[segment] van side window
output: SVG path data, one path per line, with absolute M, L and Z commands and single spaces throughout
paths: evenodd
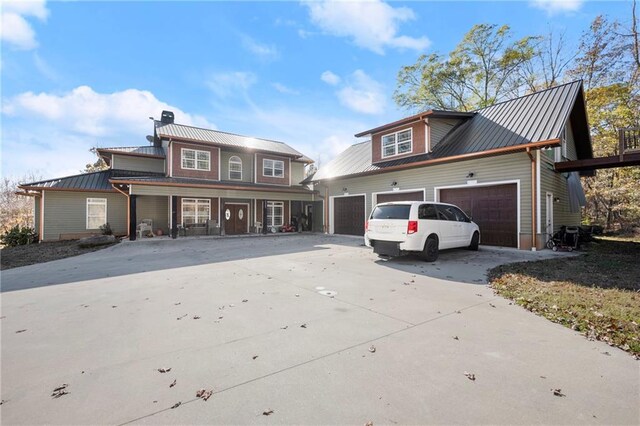
M 451 206 L 446 206 L 438 205 L 437 207 L 439 215 L 439 219 L 442 220 L 457 221 L 456 215 L 450 207 Z
M 468 218 L 464 212 L 458 208 L 452 206 L 451 208 L 456 216 L 456 220 L 460 222 L 467 222 L 468 220 Z
M 422 219 L 437 220 L 438 218 L 436 209 L 434 205 L 428 204 L 424 204 L 419 206 L 418 215 L 418 219 Z

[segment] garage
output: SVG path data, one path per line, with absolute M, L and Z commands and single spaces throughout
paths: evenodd
M 516 184 L 499 185 L 467 188 L 440 189 L 440 201 L 457 205 L 469 215 L 480 228 L 482 244 L 487 245 L 510 247 L 518 247 L 517 213 L 517 188 Z
M 360 236 L 364 235 L 365 211 L 365 195 L 347 196 L 333 198 L 333 211 L 334 233 L 339 234 L 355 235 Z
M 398 192 L 384 193 L 376 194 L 376 203 L 390 202 L 397 201 L 424 201 L 424 193 L 421 189 L 420 191 L 408 192 Z

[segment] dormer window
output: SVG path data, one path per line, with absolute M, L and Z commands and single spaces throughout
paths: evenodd
M 236 156 L 232 156 L 229 160 L 229 180 L 242 180 L 242 161 L 240 157 Z
M 394 156 L 412 152 L 412 129 L 408 129 L 382 136 L 382 158 Z
M 263 176 L 268 177 L 276 177 L 280 178 L 284 177 L 284 161 L 279 160 L 263 159 Z

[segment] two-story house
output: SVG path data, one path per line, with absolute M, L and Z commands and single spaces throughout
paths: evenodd
M 177 124 L 171 111 L 163 111 L 161 120 L 154 122 L 154 133 L 151 146 L 100 148 L 96 152 L 109 165 L 109 170 L 23 184 L 19 186 L 27 194 L 35 197 L 35 227 L 42 241 L 74 238 L 99 233 L 101 224 L 109 223 L 116 235 L 128 235 L 134 240 L 141 221 L 150 225 L 155 234 L 239 234 L 278 230 L 301 213 L 313 217 L 314 192 L 300 184 L 304 177 L 305 167 L 313 161 L 285 143 Z M 320 218 L 311 222 L 322 225 Z
M 325 206 L 326 226 L 330 233 L 363 235 L 367 218 L 376 203 L 408 200 L 448 202 L 460 206 L 480 227 L 482 244 L 530 249 L 543 247 L 548 235 L 563 225 L 579 225 L 584 197 L 578 174 L 556 172 L 557 165 L 566 161 L 593 158 L 581 80 L 497 104 L 472 112 L 463 112 L 431 110 L 355 134 L 370 140 L 353 145 L 306 180 L 329 201 Z

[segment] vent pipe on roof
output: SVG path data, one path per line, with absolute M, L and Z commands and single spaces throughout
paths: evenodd
M 162 111 L 161 118 L 161 122 L 167 124 L 175 123 L 174 122 L 174 114 L 172 111 L 168 111 L 164 110 L 166 111 Z

